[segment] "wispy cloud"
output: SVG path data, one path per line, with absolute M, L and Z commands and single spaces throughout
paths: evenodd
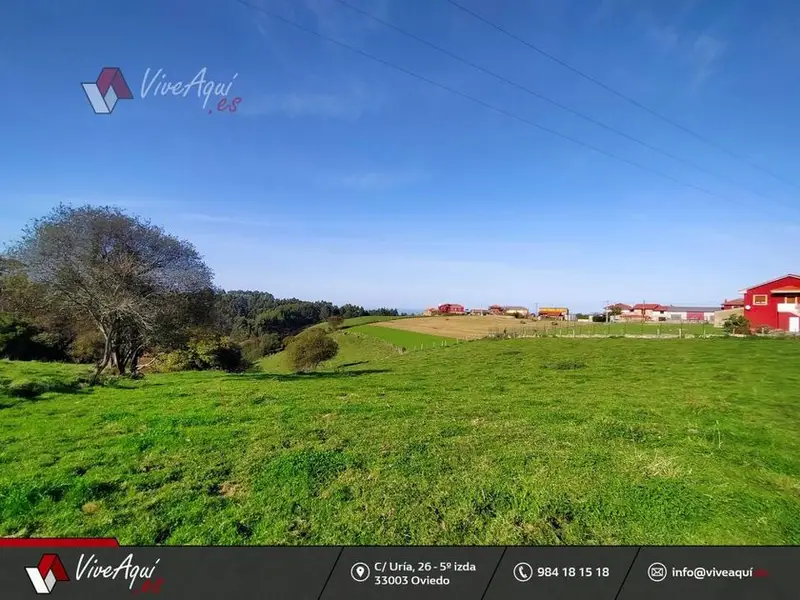
M 253 15 L 253 21 L 263 37 L 273 40 L 276 26 L 280 26 L 267 13 L 277 14 L 296 23 L 306 25 L 324 35 L 352 45 L 359 45 L 364 37 L 377 31 L 380 26 L 376 21 L 361 16 L 332 0 L 245 0 Z M 360 3 L 362 8 L 375 16 L 385 20 L 390 16 L 390 0 L 365 0 Z
M 421 172 L 415 171 L 408 171 L 404 172 L 374 172 L 354 173 L 330 179 L 331 185 L 361 190 L 366 190 L 385 189 L 399 187 L 413 184 L 422 180 L 424 176 Z
M 319 31 L 342 41 L 357 42 L 366 34 L 373 32 L 379 28 L 380 24 L 371 19 L 367 19 L 331 0 L 303 0 L 297 4 L 302 5 L 313 14 Z M 360 3 L 362 8 L 380 19 L 386 20 L 390 17 L 389 0 L 369 0 Z
M 290 118 L 309 117 L 331 118 L 349 121 L 356 121 L 366 114 L 377 111 L 380 104 L 378 99 L 369 95 L 362 85 L 354 85 L 349 90 L 336 92 L 290 92 L 265 94 L 252 99 L 248 98 L 248 106 L 242 106 L 241 114 L 255 116 L 282 115 Z
M 699 84 L 705 81 L 707 77 L 711 74 L 715 65 L 723 55 L 726 49 L 726 42 L 707 34 L 701 34 L 696 37 L 692 46 L 692 55 L 695 67 L 695 83 Z
M 215 225 L 222 225 L 245 226 L 261 227 L 280 228 L 292 225 L 291 223 L 243 218 L 225 215 L 202 213 L 183 213 L 178 216 L 180 220 L 198 223 L 205 223 Z
M 649 25 L 645 34 L 658 52 L 672 55 L 691 70 L 692 82 L 697 85 L 702 84 L 713 72 L 717 64 L 724 55 L 727 47 L 726 42 L 719 38 L 706 32 L 681 31 L 683 30 L 670 26 Z

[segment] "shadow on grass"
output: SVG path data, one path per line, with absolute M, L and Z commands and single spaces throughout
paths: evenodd
M 363 364 L 366 364 L 370 361 L 356 361 L 358 362 L 354 362 L 342 364 L 337 366 L 338 369 L 355 366 Z
M 368 375 L 392 372 L 388 369 L 364 369 L 355 371 L 326 371 L 299 373 L 249 373 L 242 375 L 243 378 L 257 380 L 288 381 L 297 381 L 321 379 L 340 379 L 356 377 Z
M 13 386 L 9 386 L 0 393 L 0 410 L 14 407 L 26 403 L 31 403 L 43 401 L 48 399 L 43 395 L 52 393 L 59 394 L 82 394 L 87 395 L 93 392 L 91 388 L 82 383 L 52 382 L 41 383 L 37 382 L 27 382 L 23 385 Z

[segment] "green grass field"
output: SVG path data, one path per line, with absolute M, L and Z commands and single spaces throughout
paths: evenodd
M 339 364 L 305 376 L 272 370 L 236 375 L 209 372 L 154 375 L 105 387 L 48 392 L 33 400 L 0 393 L 0 536 L 115 536 L 126 544 L 799 544 L 800 536 L 800 380 L 800 344 L 792 340 L 743 340 L 529 339 L 475 342 L 402 355 L 388 345 L 366 347 L 366 336 L 346 336 Z M 0 391 L 22 378 L 74 378 L 86 368 L 0 361 Z
M 433 348 L 441 345 L 445 342 L 450 343 L 454 343 L 458 340 L 454 338 L 444 337 L 410 331 L 370 325 L 360 325 L 351 328 L 351 331 L 365 336 L 379 339 L 389 343 L 396 347 L 403 348 L 410 351 L 416 349 Z

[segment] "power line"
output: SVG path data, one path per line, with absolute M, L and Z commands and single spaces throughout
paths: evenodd
M 743 162 L 756 169 L 761 171 L 786 184 L 799 189 L 799 185 L 737 153 L 724 147 L 705 136 L 694 131 L 661 114 L 638 101 L 617 90 L 575 67 L 549 53 L 462 5 L 454 0 L 444 0 L 456 8 L 482 22 L 554 62 L 620 98 L 666 123 L 719 150 L 735 159 Z
M 445 55 L 526 93 L 549 103 L 584 120 L 660 154 L 702 172 L 715 178 L 741 188 L 765 199 L 771 199 L 770 197 L 726 177 L 718 175 L 696 163 L 653 145 L 643 140 L 602 122 L 505 77 L 468 60 L 366 11 L 349 3 L 345 0 L 335 0 L 336 2 L 405 36 L 423 44 Z
M 638 163 L 542 125 L 536 122 L 491 104 L 404 68 L 340 41 L 313 30 L 266 9 L 252 4 L 244 0 L 235 0 L 240 4 L 297 29 L 315 36 L 400 72 L 465 99 L 490 110 L 521 122 L 613 159 L 623 162 L 629 165 L 686 187 L 692 188 L 708 195 L 725 199 L 725 197 L 705 188 L 682 180 L 657 170 Z

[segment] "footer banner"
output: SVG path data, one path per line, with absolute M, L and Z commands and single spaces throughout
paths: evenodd
M 800 598 L 800 547 L 193 547 L 124 547 L 109 539 L 0 539 L 0 597 L 18 600 L 48 595 L 54 598 L 86 600 L 137 597 L 218 599 L 333 600 L 409 599 L 498 600 L 536 599 L 559 600 L 646 600 L 738 599 L 779 600 Z

